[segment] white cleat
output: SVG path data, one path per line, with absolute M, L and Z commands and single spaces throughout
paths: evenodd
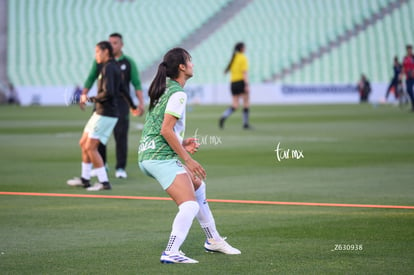
M 186 255 L 182 252 L 181 251 L 177 254 L 178 253 L 171 254 L 167 252 L 164 251 L 161 256 L 160 261 L 161 263 L 168 264 L 180 263 L 184 264 L 193 263 L 198 263 L 198 261 L 185 256 Z
M 75 177 L 72 179 L 67 180 L 67 184 L 70 186 L 84 186 L 84 184 L 81 179 L 82 178 Z
M 125 170 L 123 169 L 117 169 L 115 175 L 116 178 L 122 178 L 126 179 L 127 178 L 127 174 Z
M 88 191 L 97 191 L 106 190 L 110 190 L 112 189 L 110 184 L 107 182 L 105 183 L 96 183 L 92 186 L 85 189 Z
M 227 238 L 224 238 L 220 241 L 216 241 L 213 239 L 207 239 L 204 245 L 206 252 L 218 252 L 226 254 L 233 255 L 241 254 L 241 251 L 233 247 L 224 240 Z

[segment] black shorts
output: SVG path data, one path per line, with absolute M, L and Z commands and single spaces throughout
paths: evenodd
M 237 95 L 244 94 L 245 92 L 245 84 L 244 80 L 239 81 L 233 82 L 231 84 L 231 91 L 232 95 Z

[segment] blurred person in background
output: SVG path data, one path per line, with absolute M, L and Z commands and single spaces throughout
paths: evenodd
M 121 71 L 122 84 L 121 87 L 129 96 L 130 90 L 130 82 L 135 89 L 135 93 L 138 99 L 139 104 L 137 108 L 130 97 L 126 97 L 124 93 L 119 93 L 116 98 L 119 111 L 119 119 L 114 129 L 114 136 L 116 145 L 116 155 L 115 176 L 118 178 L 127 178 L 126 168 L 127 164 L 128 150 L 129 113 L 131 107 L 133 115 L 142 115 L 144 112 L 144 102 L 139 74 L 136 64 L 133 59 L 123 53 L 122 49 L 124 45 L 122 35 L 118 33 L 112 33 L 109 37 L 109 41 L 112 45 L 116 63 L 117 63 Z M 91 88 L 99 73 L 100 67 L 95 61 L 85 82 L 83 92 L 87 92 Z M 104 144 L 100 144 L 98 150 L 102 157 L 107 168 L 106 146 Z M 92 176 L 96 175 L 95 170 L 92 171 Z
M 411 109 L 414 113 L 414 90 L 413 92 L 414 84 L 414 56 L 412 50 L 412 45 L 407 45 L 406 48 L 406 55 L 403 60 L 403 67 L 402 71 L 401 76 L 405 76 L 406 88 L 407 94 L 408 94 L 411 101 L 412 108 Z
M 80 100 L 80 97 L 82 93 L 82 88 L 78 85 L 76 85 L 74 90 L 73 93 L 71 103 L 74 104 L 79 104 Z
M 82 110 L 84 110 L 86 102 L 91 102 L 95 103 L 95 110 L 86 125 L 79 143 L 82 155 L 81 168 L 81 177 L 68 180 L 67 184 L 71 186 L 80 186 L 85 188 L 89 191 L 109 190 L 112 189 L 108 179 L 107 172 L 102 157 L 97 150 L 100 143 L 106 144 L 118 120 L 117 94 L 121 89 L 121 73 L 119 68 L 115 61 L 111 44 L 107 41 L 101 41 L 96 45 L 95 52 L 96 63 L 100 65 L 98 79 L 97 96 L 88 98 L 87 92 L 82 92 L 79 103 Z M 92 187 L 90 183 L 92 165 L 96 170 L 99 182 Z
M 357 87 L 360 97 L 360 101 L 361 103 L 365 103 L 368 102 L 368 98 L 370 93 L 371 93 L 371 86 L 369 81 L 365 75 L 363 74 L 362 74 L 359 82 Z
M 7 98 L 8 104 L 13 104 L 18 105 L 22 104 L 20 102 L 19 96 L 17 91 L 12 83 L 9 83 L 8 88 L 9 91 L 8 96 L 8 100 Z
M 225 121 L 234 111 L 238 109 L 240 99 L 244 100 L 243 101 L 243 129 L 251 129 L 249 122 L 249 108 L 250 104 L 249 99 L 249 91 L 248 69 L 249 67 L 248 60 L 245 54 L 244 55 L 246 48 L 244 42 L 240 42 L 235 45 L 233 53 L 231 58 L 225 70 L 225 74 L 230 72 L 230 80 L 231 84 L 230 86 L 232 97 L 232 105 L 225 110 L 219 120 L 219 127 L 223 130 Z
M 399 61 L 397 56 L 394 57 L 393 67 L 393 71 L 394 73 L 390 83 L 387 89 L 385 97 L 385 103 L 388 99 L 389 93 L 393 90 L 396 100 L 398 97 L 398 88 L 400 76 L 402 69 L 402 65 Z

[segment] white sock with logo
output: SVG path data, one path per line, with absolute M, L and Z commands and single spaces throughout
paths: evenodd
M 206 200 L 206 186 L 204 182 L 203 181 L 199 188 L 195 191 L 196 198 L 200 208 L 198 213 L 196 216 L 199 222 L 201 227 L 206 235 L 207 239 L 213 239 L 217 241 L 219 241 L 222 239 L 216 228 L 216 226 L 214 218 L 210 209 L 207 201 Z
M 178 254 L 180 247 L 184 241 L 187 236 L 192 224 L 194 218 L 199 210 L 199 206 L 197 202 L 193 201 L 187 201 L 178 206 L 179 210 L 176 216 L 173 223 L 169 241 L 165 251 L 174 254 Z

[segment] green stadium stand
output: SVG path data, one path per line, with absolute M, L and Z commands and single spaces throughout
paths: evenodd
M 189 49 L 193 57 L 195 75 L 192 80 L 192 84 L 225 83 L 229 78 L 222 73 L 231 56 L 234 45 L 239 41 L 245 41 L 250 65 L 250 78 L 253 83 L 272 81 L 287 83 L 355 83 L 361 73 L 365 73 L 372 82 L 388 82 L 391 75 L 391 63 L 394 55 L 403 56 L 406 43 L 414 43 L 412 12 L 414 8 L 414 0 L 279 0 L 251 0 L 237 13 L 229 15 L 229 20 L 223 22 L 217 30 Z M 136 60 L 141 72 L 159 62 L 166 50 L 181 44 L 186 39 L 216 20 L 216 14 L 235 0 L 175 1 L 159 0 L 145 1 L 87 0 L 83 1 L 9 0 L 8 55 L 8 72 L 12 82 L 19 86 L 53 86 L 82 84 L 94 58 L 94 46 L 98 41 L 106 39 L 111 32 L 120 32 L 124 37 L 124 52 Z M 376 19 L 376 16 L 394 3 L 402 5 Z
M 73 85 L 84 81 L 94 58 L 94 45 L 98 42 L 106 39 L 111 32 L 119 32 L 124 36 L 125 52 L 136 60 L 140 70 L 158 60 L 166 50 L 177 45 L 190 33 L 202 25 L 205 21 L 230 1 L 228 0 L 217 0 L 197 1 L 196 5 L 190 3 L 186 0 L 167 1 L 163 0 L 139 1 L 87 0 L 81 1 L 75 0 L 55 1 L 39 0 L 35 1 L 27 0 L 15 0 L 9 1 L 8 56 L 8 71 L 11 79 L 16 85 L 33 86 Z
M 316 60 L 311 64 L 283 79 L 283 83 L 356 83 L 359 79 L 362 73 L 366 74 L 371 81 L 378 82 L 388 82 L 392 75 L 392 67 L 393 57 L 398 56 L 400 61 L 405 53 L 405 45 L 414 41 L 411 17 L 409 16 L 410 10 L 414 10 L 414 2 L 412 1 L 402 8 L 396 10 L 391 14 L 386 16 L 375 24 L 370 26 L 361 34 L 352 38 L 346 43 L 337 48 L 334 48 L 330 53 Z M 321 74 L 314 74 L 311 78 L 312 72 L 322 72 Z
M 275 74 L 287 68 L 298 68 L 280 81 L 287 83 L 352 83 L 358 79 L 360 73 L 364 72 L 371 76 L 371 80 L 379 82 L 387 82 L 389 78 L 389 65 L 396 48 L 403 52 L 406 41 L 401 41 L 390 51 L 385 40 L 384 27 L 404 35 L 411 29 L 401 32 L 403 21 L 396 22 L 392 25 L 387 25 L 378 20 L 373 26 L 365 22 L 390 4 L 396 1 L 386 0 L 370 1 L 348 0 L 334 0 L 330 1 L 320 0 L 308 1 L 304 0 L 284 1 L 261 0 L 254 1 L 250 4 L 217 32 L 205 40 L 202 45 L 192 51 L 195 60 L 199 60 L 203 69 L 200 76 L 195 76 L 193 82 L 221 83 L 228 79 L 221 74 L 230 57 L 233 45 L 240 40 L 245 42 L 247 46 L 247 52 L 250 62 L 250 77 L 252 82 L 262 82 L 272 78 Z M 366 31 L 359 32 L 353 43 L 350 39 L 338 46 L 329 44 L 354 28 L 357 24 L 361 25 L 368 24 Z M 331 47 L 328 53 L 307 63 L 300 67 L 299 63 L 321 47 Z M 393 11 L 407 21 L 410 17 L 406 6 Z M 385 14 L 383 21 L 391 15 Z

